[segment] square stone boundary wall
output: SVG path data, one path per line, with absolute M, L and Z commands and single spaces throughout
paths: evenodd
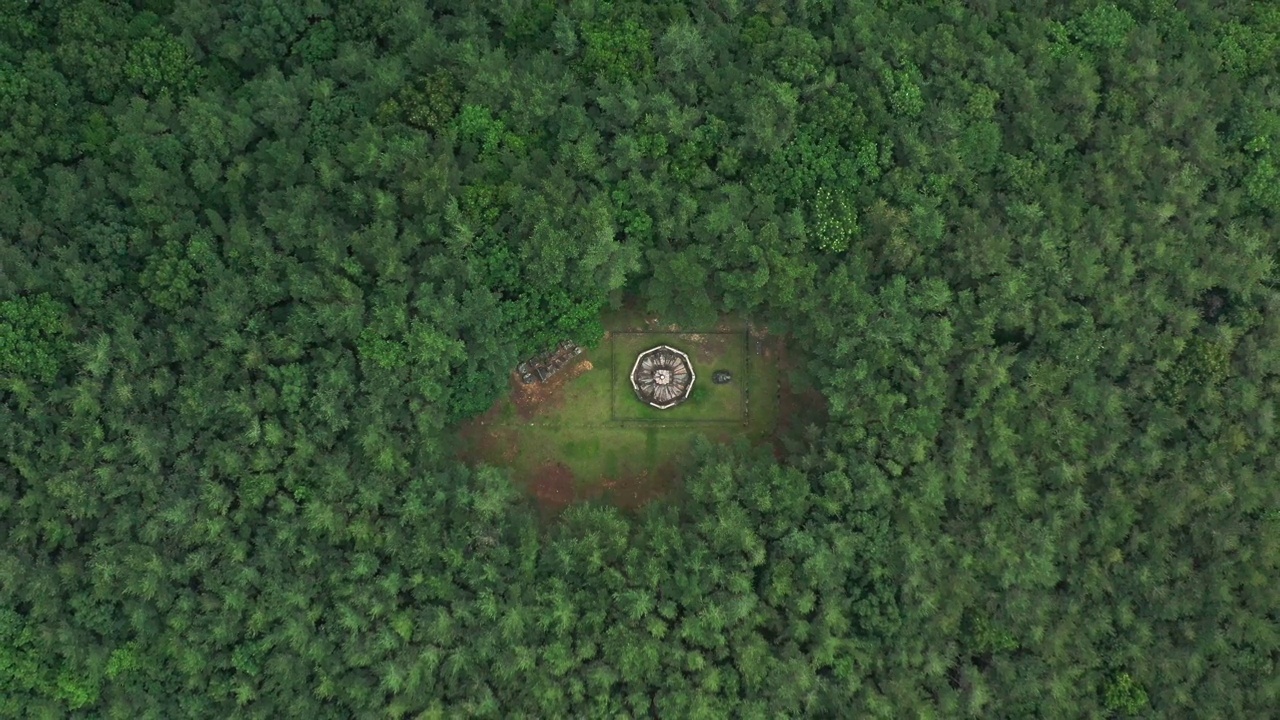
M 747 379 L 752 373 L 752 354 L 750 328 L 735 331 L 711 330 L 679 330 L 675 331 L 641 330 L 611 331 L 609 335 L 609 347 L 612 371 L 611 383 L 610 422 L 619 426 L 681 426 L 748 425 L 750 416 L 750 399 Z M 738 418 L 692 419 L 618 417 L 617 404 L 620 395 L 618 386 L 620 374 L 628 374 L 634 362 L 634 357 L 624 363 L 626 369 L 620 370 L 617 343 L 618 336 L 647 336 L 655 339 L 646 348 L 662 344 L 669 344 L 685 353 L 689 353 L 678 345 L 680 336 L 705 335 L 741 338 L 743 353 L 743 377 L 735 377 L 733 381 L 738 387 L 741 395 L 741 412 Z M 699 382 L 710 382 L 711 375 L 716 368 L 699 369 L 698 359 L 691 353 L 690 358 Z M 654 409 L 654 413 L 664 413 L 668 411 Z M 634 398 L 636 403 L 643 403 L 639 398 Z M 627 389 L 634 395 L 628 384 Z

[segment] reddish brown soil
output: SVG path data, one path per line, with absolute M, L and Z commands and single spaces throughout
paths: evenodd
M 544 465 L 538 468 L 528 484 L 529 492 L 544 510 L 555 511 L 561 510 L 577 499 L 576 483 L 572 472 L 565 464 L 556 462 Z
M 502 405 L 503 407 L 502 399 L 498 399 L 486 412 L 462 424 L 459 431 L 461 436 L 465 438 L 479 431 L 482 426 L 489 426 L 500 424 Z
M 556 462 L 540 466 L 533 477 L 527 480 L 525 484 L 528 491 L 545 516 L 552 517 L 573 503 L 595 500 L 602 500 L 626 510 L 636 510 L 669 494 L 679 479 L 674 467 L 663 467 L 653 472 L 646 472 L 608 479 L 586 486 L 578 485 L 570 469 L 562 463 Z
M 492 426 L 486 426 L 479 422 L 465 424 L 459 431 L 460 443 L 458 449 L 458 458 L 471 463 L 480 458 L 488 460 L 498 456 L 505 463 L 512 463 L 516 458 L 518 450 L 515 440 L 515 435 L 510 429 Z
M 679 481 L 679 475 L 675 466 L 669 463 L 652 471 L 646 471 L 617 478 L 607 479 L 590 489 L 588 497 L 604 499 L 614 505 L 624 509 L 638 509 L 669 494 Z
M 511 398 L 521 419 L 529 420 L 546 411 L 560 406 L 564 403 L 563 390 L 566 383 L 592 369 L 592 364 L 583 357 L 576 362 L 563 368 L 546 382 L 536 382 L 528 384 L 521 382 L 518 375 L 513 372 L 510 377 Z

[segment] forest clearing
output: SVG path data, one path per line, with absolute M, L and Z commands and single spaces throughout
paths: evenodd
M 307 0 L 0 0 L 0 718 L 139 720 L 417 718 L 943 718 L 947 720 L 1274 718 L 1280 698 L 1280 3 L 1254 0 L 749 0 Z
M 514 371 L 509 380 L 509 391 L 485 413 L 463 425 L 458 434 L 457 455 L 466 462 L 506 468 L 544 509 L 556 510 L 578 500 L 603 499 L 622 507 L 636 507 L 678 488 L 682 471 L 688 466 L 697 437 L 722 444 L 741 439 L 753 445 L 774 441 L 783 405 L 782 338 L 754 330 L 737 318 L 726 318 L 709 330 L 688 333 L 672 323 L 663 324 L 633 312 L 607 315 L 608 328 L 597 348 L 589 348 L 547 382 L 522 383 Z M 637 354 L 662 343 L 687 351 L 699 375 L 688 401 L 666 411 L 648 407 L 636 397 L 628 377 Z M 734 379 L 723 386 L 712 383 L 715 370 L 727 370 Z

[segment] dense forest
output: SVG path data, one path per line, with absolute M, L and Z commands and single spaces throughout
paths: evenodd
M 1280 706 L 1280 277 L 1280 4 L 1256 0 L 803 0 L 398 2 L 394 0 L 0 0 L 0 716 L 17 718 L 466 717 L 1267 718 Z M 449 450 L 453 429 L 498 399 L 517 360 L 562 338 L 598 342 L 601 312 L 626 302 L 692 325 L 743 313 L 785 335 L 826 408 L 791 431 L 782 450 L 704 443 L 679 495 L 631 513 L 601 503 L 577 505 L 546 523 L 501 468 L 464 466 Z

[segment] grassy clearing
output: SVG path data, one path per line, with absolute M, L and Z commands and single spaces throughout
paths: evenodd
M 572 476 L 572 492 L 555 491 L 555 497 L 610 495 L 621 504 L 648 499 L 668 489 L 687 463 L 697 435 L 722 443 L 744 437 L 754 443 L 769 440 L 778 422 L 778 348 L 775 341 L 748 334 L 745 323 L 725 322 L 713 332 L 688 333 L 672 327 L 656 328 L 634 315 L 606 318 L 611 331 L 600 347 L 586 351 L 548 385 L 523 386 L 513 378 L 512 392 L 486 414 L 461 428 L 459 454 L 468 460 L 509 468 L 516 479 L 530 487 L 539 498 L 547 496 L 535 487 L 541 478 Z M 649 407 L 636 397 L 628 379 L 636 354 L 659 344 L 668 344 L 689 354 L 698 377 L 687 402 L 665 412 Z M 722 386 L 710 382 L 713 371 L 722 369 L 733 373 L 733 382 Z M 550 468 L 566 469 L 570 472 L 549 473 Z
M 700 422 L 742 423 L 745 419 L 744 380 L 746 376 L 746 331 L 742 330 L 735 333 L 680 334 L 676 333 L 615 333 L 611 335 L 613 362 L 613 388 L 612 419 L 618 421 L 632 421 L 661 423 Z M 643 351 L 664 344 L 685 352 L 693 363 L 696 379 L 689 398 L 678 406 L 665 410 L 658 410 L 638 400 L 630 383 L 629 377 L 636 357 Z M 734 381 L 726 385 L 715 385 L 711 380 L 712 372 L 722 369 L 727 370 L 734 376 Z

